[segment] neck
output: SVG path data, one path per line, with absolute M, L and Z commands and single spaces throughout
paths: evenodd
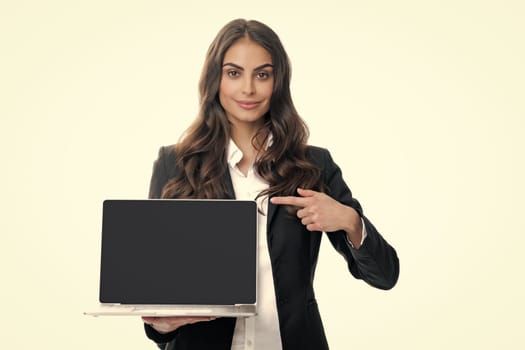
M 256 153 L 257 151 L 253 145 L 252 141 L 261 126 L 252 124 L 250 125 L 242 125 L 244 126 L 236 125 L 232 125 L 231 132 L 231 138 L 243 153 L 247 156 L 251 155 Z
M 255 136 L 257 132 L 262 126 L 250 124 L 248 127 L 239 127 L 239 125 L 232 125 L 231 134 L 232 139 L 243 154 L 243 158 L 240 163 L 245 166 L 251 166 L 255 161 L 257 157 L 259 150 L 253 145 L 252 141 Z

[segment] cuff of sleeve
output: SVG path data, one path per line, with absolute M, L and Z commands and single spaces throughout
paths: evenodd
M 154 328 L 147 324 L 144 324 L 145 331 L 148 338 L 159 344 L 160 343 L 167 343 L 174 339 L 177 331 L 175 331 L 168 333 L 161 333 L 157 332 Z
M 360 244 L 360 246 L 362 246 L 367 236 L 366 226 L 365 225 L 364 220 L 361 216 L 362 230 L 362 236 Z M 350 248 L 355 249 L 354 245 L 353 244 L 348 237 L 348 236 L 345 232 L 345 241 Z

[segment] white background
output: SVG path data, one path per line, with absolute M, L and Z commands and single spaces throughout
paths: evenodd
M 95 0 L 91 1 L 3 1 L 0 5 L 0 134 L 1 179 L 0 254 L 2 308 L 0 349 L 156 349 L 144 335 L 138 318 L 90 318 L 81 313 L 97 302 L 101 203 L 106 198 L 146 198 L 153 162 L 161 145 L 174 143 L 197 113 L 197 83 L 207 47 L 219 29 L 229 20 L 239 17 L 262 20 L 281 36 L 293 64 L 292 90 L 296 106 L 311 128 L 311 143 L 329 149 L 367 215 L 399 253 L 402 276 L 393 291 L 378 291 L 348 276 L 343 259 L 324 240 L 317 273 L 316 290 L 331 349 L 523 349 L 524 280 L 523 238 L 524 156 L 525 7 L 521 1 L 326 1 L 311 3 L 304 1 L 232 1 L 204 2 Z

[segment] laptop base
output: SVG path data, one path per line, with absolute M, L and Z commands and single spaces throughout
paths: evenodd
M 164 305 L 133 305 L 111 304 L 100 304 L 100 306 L 93 311 L 83 313 L 86 315 L 95 316 L 151 316 L 155 317 L 184 316 L 204 316 L 227 317 L 246 317 L 256 315 L 256 305 L 250 305 L 215 306 L 187 305 L 182 306 Z

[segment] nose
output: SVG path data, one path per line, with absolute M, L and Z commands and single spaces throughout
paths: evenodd
M 251 95 L 255 93 L 255 86 L 254 81 L 251 76 L 246 75 L 243 81 L 242 92 L 247 95 Z

